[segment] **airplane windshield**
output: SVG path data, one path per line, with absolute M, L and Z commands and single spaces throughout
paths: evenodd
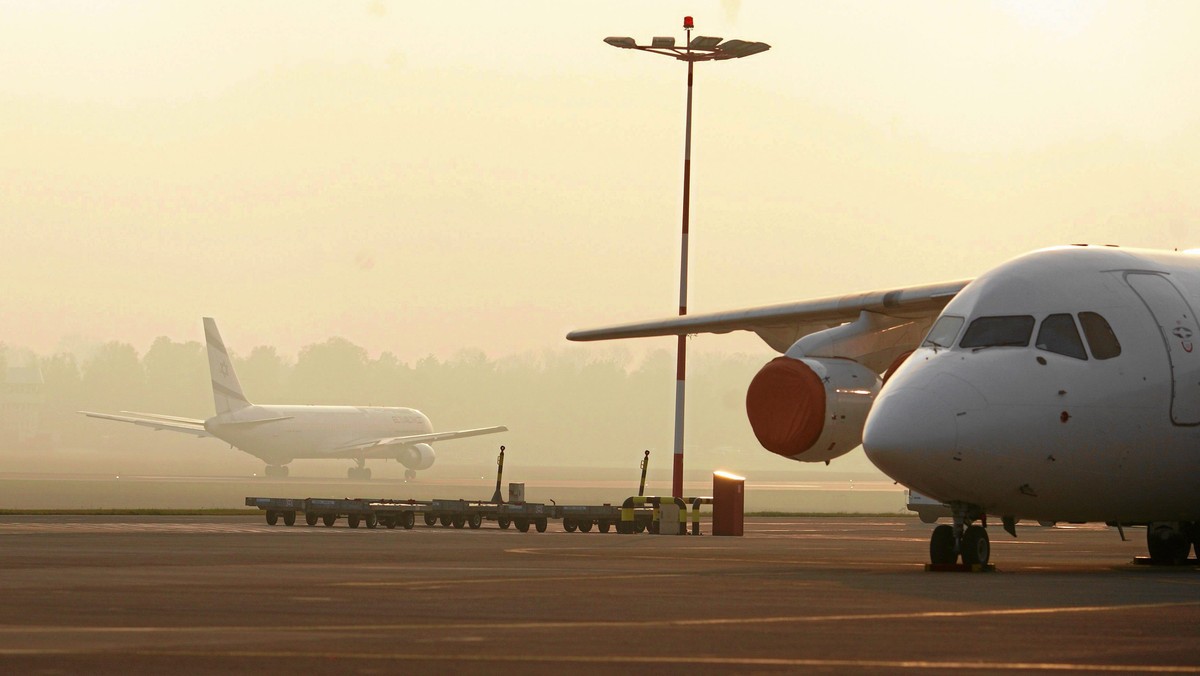
M 1031 315 L 1007 316 L 981 317 L 972 320 L 959 345 L 963 348 L 977 348 L 1012 346 L 1024 347 L 1029 345 L 1035 321 Z
M 1074 320 L 1070 314 L 1051 314 L 1043 320 L 1036 339 L 1035 346 L 1039 349 L 1083 360 L 1088 358 Z
M 923 347 L 946 348 L 951 347 L 965 321 L 964 317 L 947 315 L 940 317 L 921 345 Z
M 1113 358 L 1121 354 L 1121 346 L 1109 323 L 1099 314 L 1092 312 L 1081 312 L 1078 316 L 1089 345 L 1095 358 L 1101 360 Z

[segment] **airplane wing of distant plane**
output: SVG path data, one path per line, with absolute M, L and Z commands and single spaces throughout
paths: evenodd
M 329 457 L 361 458 L 376 455 L 384 455 L 393 451 L 395 446 L 403 446 L 421 443 L 430 443 L 447 440 L 497 433 L 507 431 L 507 426 L 493 426 L 484 428 L 382 438 L 359 442 L 336 449 L 329 453 Z
M 155 414 L 123 412 L 127 415 L 121 415 L 84 411 L 78 412 L 90 417 L 125 422 L 158 430 L 166 430 L 185 433 L 200 437 L 209 437 L 213 436 L 205 429 L 203 420 Z
M 941 310 L 970 280 L 959 280 L 934 284 L 868 292 L 750 308 L 573 331 L 566 336 L 571 341 L 588 341 L 701 333 L 726 333 L 738 330 L 752 331 L 778 352 L 783 353 L 802 337 L 864 318 L 879 327 L 871 333 L 884 341 L 887 333 L 904 334 L 906 343 L 916 331 L 924 331 Z M 859 354 L 837 354 L 853 358 L 878 353 L 885 368 L 890 361 L 883 352 L 890 354 L 895 349 L 880 350 L 877 344 L 863 344 L 845 348 Z

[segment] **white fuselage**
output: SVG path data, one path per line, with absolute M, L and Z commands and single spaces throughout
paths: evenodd
M 863 443 L 869 458 L 890 477 L 934 498 L 979 506 L 991 514 L 1043 520 L 1147 522 L 1200 519 L 1200 331 L 1194 310 L 1200 307 L 1200 256 L 1098 247 L 1065 247 L 1035 252 L 1006 263 L 973 281 L 947 305 L 940 318 L 961 317 L 964 323 L 945 347 L 921 346 L 888 381 L 867 417 Z M 1044 349 L 1051 333 L 1040 333 L 1049 316 L 1082 328 L 1081 313 L 1102 315 L 1119 343 L 1119 355 L 1109 356 L 1083 334 L 1084 355 Z M 983 317 L 1031 317 L 1032 331 L 1026 346 L 961 347 L 962 339 L 974 320 Z
M 254 405 L 205 420 L 204 426 L 207 431 L 230 444 L 271 464 L 285 464 L 294 459 L 341 457 L 335 451 L 365 440 L 432 433 L 432 425 L 426 416 L 419 411 L 409 408 L 383 407 L 270 405 Z

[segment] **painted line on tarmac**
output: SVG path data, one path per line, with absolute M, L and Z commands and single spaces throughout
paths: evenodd
M 407 587 L 439 587 L 447 585 L 478 584 L 507 584 L 525 582 L 567 581 L 580 580 L 592 581 L 597 580 L 608 580 L 686 577 L 680 573 L 639 573 L 637 574 L 590 575 L 540 576 L 533 574 L 527 576 L 496 578 L 475 578 L 471 579 L 447 578 L 440 580 L 392 581 L 352 581 L 329 583 L 334 587 Z M 450 568 L 451 572 L 462 570 L 457 568 Z
M 386 623 L 305 626 L 289 625 L 266 628 L 259 626 L 118 626 L 108 627 L 90 626 L 18 625 L 0 626 L 0 635 L 44 634 L 48 633 L 109 634 L 178 634 L 261 633 L 265 631 L 282 634 L 316 632 L 354 633 L 411 630 L 529 630 L 533 629 L 646 628 L 670 626 L 685 627 L 760 624 L 804 624 L 899 620 L 948 619 L 1101 613 L 1193 607 L 1200 607 L 1199 601 L 1099 606 L 1074 606 L 953 611 L 941 611 L 803 616 L 743 617 L 692 619 L 537 621 Z
M 161 657 L 296 660 L 303 659 L 374 661 L 419 661 L 445 663 L 518 663 L 592 665 L 672 665 L 747 667 L 783 667 L 937 670 L 1050 671 L 1063 672 L 1200 674 L 1200 666 L 1180 665 L 1111 664 L 1044 662 L 949 661 L 913 660 L 706 657 L 689 655 L 667 656 L 634 656 L 612 655 L 580 656 L 553 656 L 530 654 L 479 655 L 466 654 L 379 652 L 332 652 L 181 650 L 140 650 L 123 652 L 50 649 L 40 653 L 27 650 L 10 651 L 0 650 L 0 656 L 61 655 L 113 655 L 147 657 Z

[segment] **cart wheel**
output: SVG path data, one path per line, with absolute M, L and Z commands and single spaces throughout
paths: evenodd
M 590 532 L 593 526 L 593 522 L 590 520 L 584 520 L 579 523 L 579 530 L 584 533 Z
M 285 512 L 283 516 L 284 524 L 289 527 L 294 525 L 296 521 L 296 512 L 292 511 L 287 511 L 289 512 Z
M 437 518 L 435 514 L 426 511 L 423 515 L 424 522 L 426 526 L 434 526 L 437 521 Z
M 600 533 L 609 533 L 612 525 L 610 521 L 601 521 L 598 526 Z
M 482 524 L 483 518 L 481 513 L 475 512 L 470 515 L 468 519 L 468 524 L 471 529 L 476 529 L 480 528 Z
M 400 518 L 402 527 L 405 529 L 412 529 L 415 524 L 415 513 L 410 511 L 408 512 L 404 512 Z
M 394 529 L 397 525 L 397 518 L 393 515 L 385 515 L 387 516 L 380 517 L 380 521 L 386 528 L 390 529 Z
M 275 526 L 278 521 L 278 514 L 271 510 L 267 510 L 265 515 L 266 523 L 270 526 Z
M 466 517 L 463 515 L 455 515 L 452 519 L 452 524 L 454 528 L 459 529 L 463 528 L 466 523 Z
M 646 531 L 647 527 L 647 524 L 640 521 L 636 523 L 634 530 L 635 533 L 640 534 Z
M 515 519 L 514 523 L 517 529 L 521 532 L 528 532 L 530 524 L 527 519 Z
M 547 518 L 542 517 L 536 520 L 535 524 L 537 532 L 543 533 L 547 530 L 548 522 Z
M 497 520 L 497 524 L 500 529 L 507 529 L 510 527 L 511 523 L 510 519 L 503 517 L 499 517 Z
M 647 530 L 652 534 L 658 534 L 660 531 L 660 525 L 658 521 L 653 521 L 647 526 Z
M 358 514 L 350 514 L 347 518 L 349 528 L 356 528 L 359 526 L 361 518 Z
M 325 514 L 322 518 L 323 524 L 327 527 L 332 527 L 336 522 L 338 518 L 336 514 Z
M 442 514 L 444 515 L 440 515 L 438 519 L 441 526 L 445 527 L 449 527 L 453 520 L 451 516 L 447 514 Z
M 315 526 L 319 519 L 319 515 L 313 512 L 305 512 L 305 519 L 307 526 Z
M 378 524 L 378 520 L 377 516 L 373 512 L 372 514 L 367 515 L 365 519 L 366 526 L 371 529 L 376 528 Z
M 568 517 L 564 517 L 562 523 L 563 527 L 566 532 L 571 533 L 575 532 L 577 528 L 574 518 Z

